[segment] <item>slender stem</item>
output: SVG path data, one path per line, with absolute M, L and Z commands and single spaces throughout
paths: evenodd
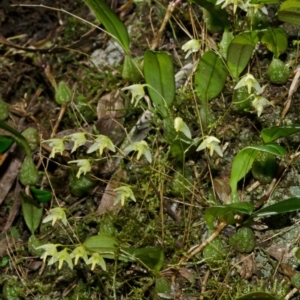
M 0 128 L 4 129 L 6 131 L 11 133 L 12 134 L 12 138 L 14 139 L 16 143 L 24 149 L 27 156 L 30 157 L 32 153 L 32 152 L 28 143 L 24 136 L 13 128 L 2 121 L 0 121 Z

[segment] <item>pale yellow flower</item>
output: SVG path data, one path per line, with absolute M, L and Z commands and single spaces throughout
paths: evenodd
M 182 46 L 182 50 L 185 52 L 187 52 L 185 58 L 186 59 L 191 53 L 198 52 L 200 48 L 200 40 L 192 39 L 191 39 Z
M 223 154 L 221 149 L 219 145 L 220 141 L 216 137 L 212 136 L 207 136 L 209 137 L 206 137 L 197 149 L 196 151 L 198 151 L 203 150 L 207 148 L 209 150 L 210 156 L 212 156 L 214 151 L 221 157 L 223 157 Z

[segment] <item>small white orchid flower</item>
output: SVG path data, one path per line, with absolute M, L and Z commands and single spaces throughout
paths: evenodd
M 86 173 L 91 171 L 91 165 L 89 160 L 87 159 L 78 159 L 80 160 L 69 161 L 68 164 L 72 163 L 76 163 L 78 167 L 80 167 L 77 174 L 76 175 L 77 178 L 80 178 L 80 176 L 83 172 L 84 176 Z
M 71 134 L 67 136 L 65 136 L 65 138 L 69 139 L 74 142 L 74 144 L 73 148 L 71 152 L 73 152 L 79 147 L 85 144 L 86 142 L 86 132 L 79 132 L 77 133 Z
M 87 154 L 89 154 L 98 150 L 99 150 L 100 155 L 102 155 L 104 148 L 107 148 L 112 151 L 115 152 L 115 147 L 113 143 L 107 136 L 103 135 L 97 135 L 95 140 L 94 145 L 93 143 L 89 149 L 88 148 Z
M 258 117 L 262 114 L 264 107 L 267 106 L 272 105 L 272 103 L 265 98 L 259 95 L 255 95 L 255 97 L 253 101 L 252 102 L 252 106 L 256 109 Z
M 60 246 L 60 244 L 45 244 L 35 248 L 38 249 L 43 249 L 44 251 L 42 255 L 41 254 L 41 259 L 43 259 L 44 264 L 48 256 L 56 256 L 57 254 L 57 246 Z
M 104 260 L 102 256 L 97 252 L 93 253 L 91 257 L 89 259 L 87 263 L 88 264 L 92 264 L 91 269 L 91 270 L 95 270 L 94 269 L 96 265 L 97 264 L 101 266 L 104 271 L 106 271 L 106 265 Z
M 262 4 L 248 4 L 248 8 L 247 11 L 249 14 L 249 10 L 252 9 L 254 14 L 256 14 L 258 11 L 259 10 L 266 15 L 268 15 L 268 12 L 266 7 Z
M 122 186 L 113 190 L 117 193 L 117 196 L 115 200 L 114 204 L 116 204 L 120 202 L 121 202 L 122 207 L 125 203 L 125 200 L 129 198 L 135 202 L 136 202 L 136 199 L 130 187 L 128 186 Z
M 66 216 L 65 209 L 60 207 L 56 207 L 49 210 L 49 214 L 42 222 L 42 223 L 46 223 L 52 221 L 52 225 L 53 227 L 57 220 L 61 220 L 64 225 L 66 226 L 67 224 L 67 220 Z
M 137 151 L 137 160 L 139 160 L 142 154 L 146 157 L 147 160 L 150 164 L 152 161 L 152 157 L 149 146 L 146 141 L 143 140 L 138 142 L 133 143 L 124 149 L 125 153 L 126 151 L 130 152 L 133 151 Z
M 220 141 L 216 137 L 212 136 L 207 136 L 200 145 L 197 149 L 196 151 L 198 151 L 206 149 L 206 148 L 209 149 L 210 153 L 210 156 L 212 156 L 214 151 L 221 157 L 223 157 L 223 154 L 221 149 L 219 145 Z
M 190 139 L 191 139 L 191 133 L 189 128 L 186 123 L 185 123 L 181 117 L 177 117 L 176 119 L 175 117 L 174 123 L 174 127 L 176 131 L 177 132 L 181 132 Z
M 198 52 L 200 48 L 200 40 L 192 39 L 191 39 L 182 46 L 182 50 L 185 52 L 187 52 L 185 58 L 185 59 L 188 58 L 188 57 L 191 53 Z
M 58 261 L 59 262 L 58 269 L 61 269 L 62 266 L 64 261 L 67 263 L 70 269 L 73 269 L 73 264 L 72 259 L 69 253 L 67 248 L 64 248 L 64 249 L 58 252 L 49 260 L 48 265 L 51 265 Z
M 233 11 L 235 15 L 238 6 L 240 8 L 246 12 L 249 5 L 247 0 L 245 3 L 243 0 L 218 0 L 216 3 L 216 5 L 219 5 L 223 3 L 222 8 L 223 8 L 231 4 L 233 4 Z
M 238 89 L 244 86 L 247 86 L 248 92 L 250 95 L 251 93 L 252 86 L 256 91 L 258 93 L 260 93 L 262 89 L 258 82 L 257 81 L 252 74 L 248 73 L 243 77 L 242 78 L 237 84 L 234 88 L 234 89 Z
M 44 140 L 43 143 L 48 143 L 51 148 L 52 146 L 52 150 L 50 155 L 49 158 L 54 158 L 56 153 L 60 153 L 62 156 L 64 149 L 65 151 L 64 139 L 54 138 L 55 139 Z
M 87 264 L 88 260 L 88 252 L 84 246 L 82 245 L 81 245 L 77 247 L 72 251 L 71 255 L 70 253 L 71 258 L 75 258 L 74 264 L 76 265 L 77 264 L 80 257 L 83 259 L 86 264 Z
M 132 94 L 131 103 L 133 103 L 135 102 L 134 106 L 136 106 L 140 99 L 142 99 L 145 95 L 144 86 L 145 88 L 146 84 L 135 84 L 121 89 L 121 91 L 129 90 Z

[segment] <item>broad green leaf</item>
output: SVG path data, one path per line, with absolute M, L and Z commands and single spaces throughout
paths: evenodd
M 221 218 L 222 220 L 227 222 L 227 224 L 231 224 L 230 219 L 235 220 L 233 218 L 235 213 L 251 214 L 254 208 L 252 204 L 244 202 L 238 202 L 230 204 L 226 205 L 218 206 L 213 206 L 206 209 L 204 216 L 204 218 L 208 225 L 210 229 L 213 229 L 214 227 L 213 223 L 216 218 Z
M 227 57 L 227 65 L 230 73 L 232 77 L 236 80 L 238 80 L 240 75 L 247 65 L 251 57 L 256 44 L 258 41 L 258 36 L 256 30 L 251 32 L 244 32 L 235 37 L 231 42 L 228 48 Z
M 150 247 L 146 248 L 138 248 L 140 249 L 132 248 L 125 248 L 124 251 L 128 253 L 134 257 L 137 261 L 142 263 L 145 266 L 157 274 L 161 269 L 163 267 L 165 256 L 163 251 L 162 248 L 156 247 Z
M 280 299 L 268 293 L 264 292 L 251 292 L 253 293 L 249 293 L 242 296 L 234 299 L 235 300 L 278 300 Z
M 250 219 L 275 215 L 281 214 L 289 212 L 293 212 L 299 210 L 300 210 L 300 198 L 298 197 L 293 197 L 295 198 L 290 198 L 286 200 L 281 201 L 272 205 L 268 206 L 257 211 L 250 216 Z
M 248 172 L 251 168 L 253 163 L 259 152 L 265 152 L 280 156 L 285 155 L 285 149 L 277 144 L 266 144 L 264 145 L 250 146 L 243 149 L 237 154 L 233 161 L 231 172 L 230 183 L 231 191 L 234 196 L 236 195 L 238 181 L 242 179 Z
M 0 136 L 0 153 L 2 153 L 6 151 L 11 145 L 14 141 L 14 139 L 10 136 Z
M 195 83 L 195 89 L 198 96 L 202 102 L 208 101 L 218 96 L 218 95 L 222 90 L 225 84 L 227 75 L 223 67 L 222 61 L 216 53 L 212 51 L 207 51 L 201 58 L 197 67 L 194 83 Z
M 274 141 L 279 138 L 284 137 L 286 137 L 296 133 L 300 131 L 300 125 L 292 125 L 290 126 L 278 126 L 267 128 L 262 130 L 261 135 L 262 138 L 265 143 L 268 143 Z
M 85 0 L 85 1 L 98 20 L 101 22 L 109 34 L 123 47 L 126 52 L 129 52 L 130 48 L 129 47 L 129 36 L 127 30 L 125 26 L 122 22 L 109 6 L 108 6 L 104 0 Z
M 43 212 L 43 208 L 33 199 L 29 196 L 24 193 L 21 192 L 20 195 L 23 215 L 25 222 L 29 229 L 32 235 L 34 235 L 35 230 L 38 228 L 42 218 Z
M 52 197 L 52 193 L 48 191 L 35 188 L 36 187 L 30 187 L 30 191 L 34 199 L 39 202 L 44 203 L 48 202 L 50 201 Z
M 227 59 L 227 56 L 228 48 L 230 44 L 234 37 L 233 33 L 227 30 L 228 31 L 224 31 L 221 42 L 219 44 L 219 51 L 221 55 L 223 58 Z
M 276 59 L 277 58 L 283 53 L 286 51 L 288 44 L 287 36 L 286 33 L 283 28 L 271 28 L 264 32 L 264 33 L 261 39 L 261 42 L 266 46 L 269 51 L 273 52 L 273 53 Z
M 156 52 L 149 50 L 147 50 L 144 55 L 144 70 L 145 80 L 148 86 L 147 88 L 151 99 L 160 113 L 165 119 L 169 114 L 168 109 L 171 107 L 175 96 L 175 83 L 174 68 L 171 57 L 167 53 L 163 52 Z
M 89 238 L 85 241 L 83 245 L 89 250 L 91 251 L 95 251 L 99 252 L 104 258 L 103 254 L 107 253 L 111 255 L 115 253 L 118 248 L 118 241 L 113 237 L 108 235 L 100 234 L 99 235 L 93 236 Z M 113 256 L 112 258 L 114 258 L 114 254 Z
M 156 276 L 155 281 L 155 290 L 156 294 L 162 293 L 165 294 L 170 294 L 171 290 L 171 284 L 165 277 L 161 276 Z M 163 297 L 159 297 L 162 299 L 163 299 Z
M 291 23 L 291 24 L 300 25 L 300 1 L 298 0 L 287 0 L 282 3 L 278 11 L 278 19 L 284 22 Z
M 133 82 L 138 82 L 140 79 L 142 75 L 141 71 L 138 69 L 137 62 L 131 57 L 127 54 L 125 54 L 124 64 L 123 67 L 122 74 L 122 78 L 127 79 L 128 79 Z
M 228 16 L 225 10 L 221 8 L 221 5 L 215 6 L 216 1 L 198 0 L 193 0 L 191 1 L 199 5 L 203 8 L 210 12 L 212 20 L 214 24 L 214 25 L 219 26 L 225 29 L 226 27 L 227 29 L 230 25 L 229 21 L 228 20 Z

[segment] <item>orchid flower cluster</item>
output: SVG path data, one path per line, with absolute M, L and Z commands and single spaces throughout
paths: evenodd
M 65 150 L 65 142 L 70 141 L 74 143 L 71 153 L 73 153 L 78 148 L 86 144 L 87 140 L 86 136 L 90 135 L 94 140 L 93 144 L 89 147 L 86 153 L 90 154 L 98 151 L 100 156 L 102 155 L 105 148 L 113 152 L 117 151 L 116 150 L 114 145 L 110 138 L 104 135 L 97 135 L 95 136 L 86 132 L 79 132 L 69 135 L 68 135 L 63 138 L 56 138 L 45 140 L 44 139 L 43 143 L 48 143 L 52 149 L 49 157 L 54 158 L 57 152 L 62 155 Z M 125 152 L 137 151 L 137 159 L 138 161 L 143 154 L 150 164 L 152 161 L 152 157 L 149 145 L 146 141 L 142 140 L 131 144 L 124 149 Z M 86 175 L 86 173 L 90 172 L 92 168 L 91 165 L 91 159 L 87 158 L 88 159 L 81 159 L 69 161 L 68 164 L 76 164 L 79 168 L 75 177 L 80 178 L 81 174 Z
M 58 262 L 58 269 L 61 269 L 64 262 L 66 262 L 69 267 L 73 270 L 73 266 L 77 264 L 81 257 L 87 265 L 91 265 L 91 271 L 98 265 L 104 270 L 106 270 L 106 265 L 104 260 L 100 253 L 96 252 L 92 252 L 85 248 L 84 245 L 79 245 L 72 251 L 67 247 L 65 247 L 61 244 L 46 244 L 35 248 L 45 250 L 41 256 L 41 260 L 42 258 L 45 264 L 47 257 L 51 257 L 48 262 L 48 266 Z M 66 216 L 65 209 L 60 207 L 55 207 L 57 208 L 50 209 L 48 216 L 43 220 L 43 223 L 48 223 L 46 222 L 52 221 L 52 227 L 59 219 L 65 226 L 68 224 Z M 64 248 L 59 251 L 58 248 Z M 74 258 L 74 264 L 73 263 Z
M 210 156 L 212 156 L 214 152 L 214 151 L 221 157 L 223 157 L 223 153 L 221 148 L 219 144 L 220 144 L 220 140 L 213 136 L 206 136 L 196 150 L 196 151 L 200 151 L 208 148 Z M 178 117 L 174 119 L 174 127 L 176 132 L 181 132 L 187 137 L 188 137 L 190 140 L 192 136 L 189 128 L 182 118 Z M 201 139 L 197 138 L 193 142 L 197 144 Z
M 238 89 L 242 87 L 246 86 L 248 91 L 249 97 L 254 96 L 254 100 L 252 101 L 252 105 L 257 112 L 258 118 L 262 114 L 264 107 L 272 105 L 272 103 L 262 96 L 260 95 L 262 94 L 264 90 L 257 81 L 252 74 L 248 73 L 243 77 L 241 79 L 236 85 L 233 89 Z M 254 89 L 254 93 L 252 93 L 252 89 Z

